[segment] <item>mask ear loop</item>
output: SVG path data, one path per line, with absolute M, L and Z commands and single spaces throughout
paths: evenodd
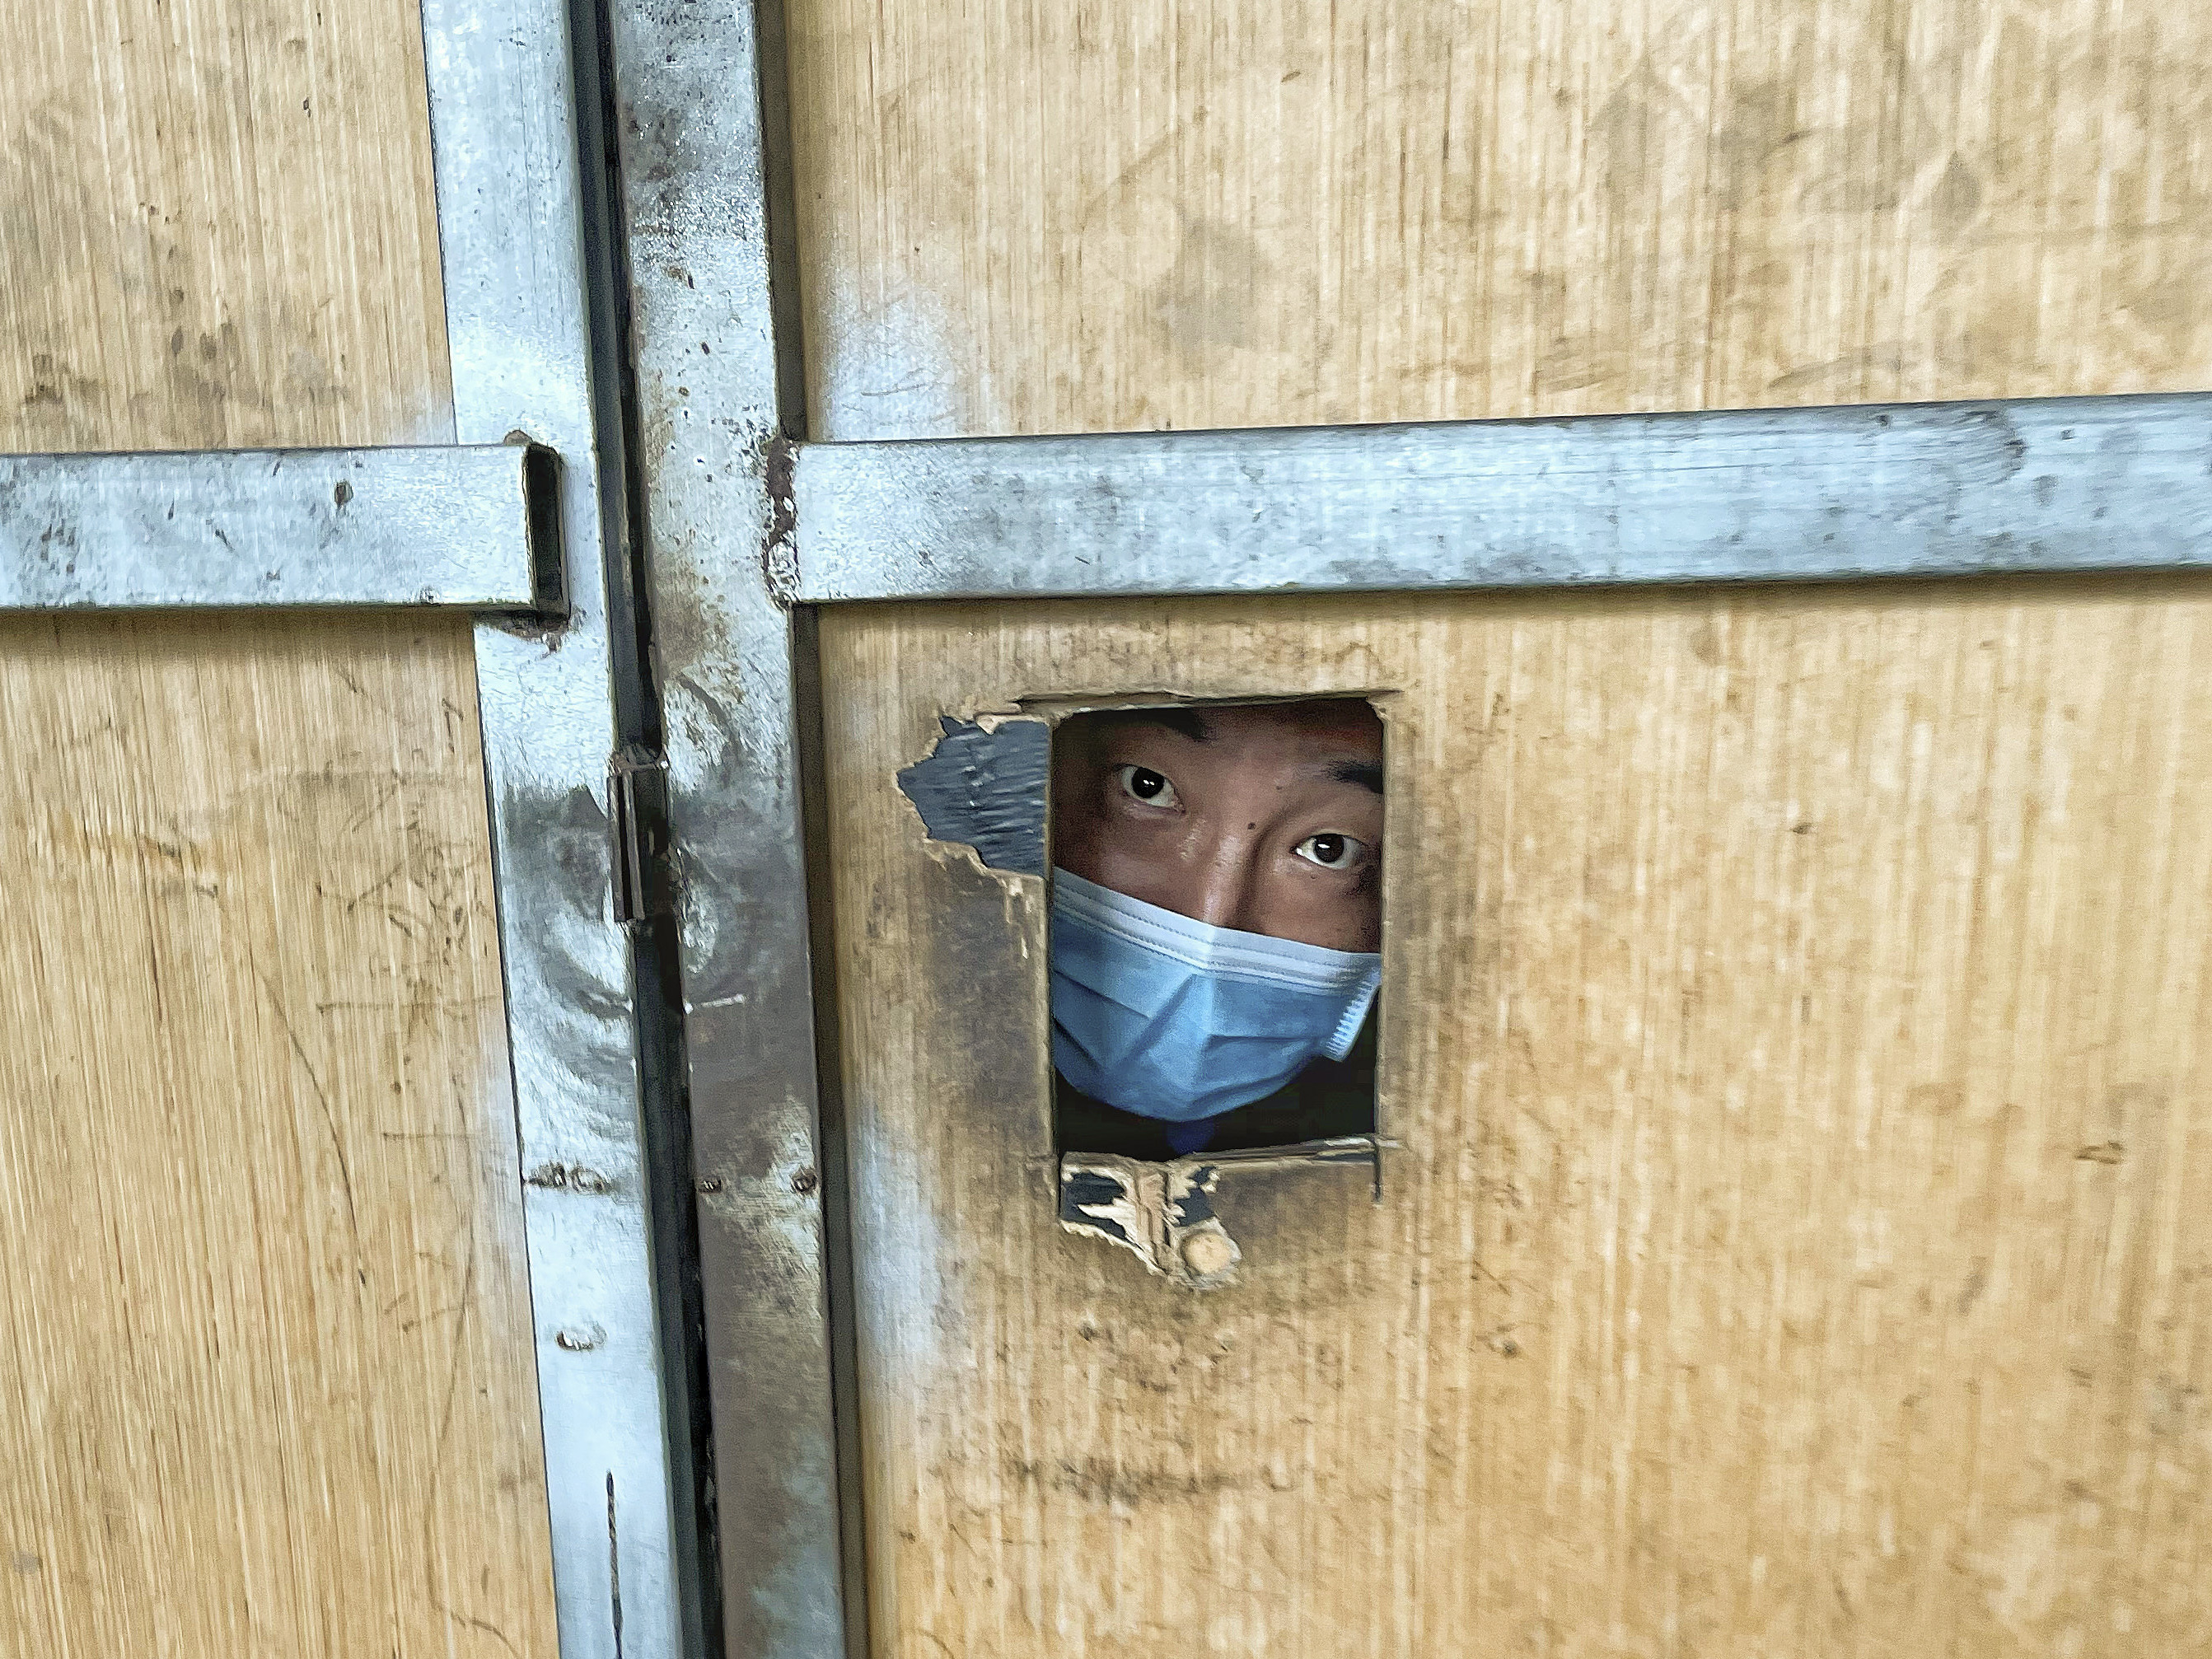
M 1370 969 L 1361 991 L 1347 1006 L 1323 1052 L 1331 1060 L 1340 1062 L 1348 1055 L 1379 990 L 1380 963 Z

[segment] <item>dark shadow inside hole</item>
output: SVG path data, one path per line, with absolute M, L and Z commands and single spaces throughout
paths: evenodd
M 1053 733 L 1051 790 L 1053 1053 L 1056 1149 L 1154 1160 L 1375 1133 L 1376 1010 L 1379 1000 L 1383 728 L 1371 705 L 1355 698 L 1101 709 L 1066 718 Z

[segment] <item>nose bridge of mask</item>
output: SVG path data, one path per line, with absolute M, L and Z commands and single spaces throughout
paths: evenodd
M 1289 991 L 1334 996 L 1355 992 L 1377 972 L 1380 957 L 1375 953 L 1342 951 L 1293 940 L 1222 927 L 1126 896 L 1060 871 L 1054 871 L 1054 909 L 1154 955 L 1213 977 L 1273 986 Z

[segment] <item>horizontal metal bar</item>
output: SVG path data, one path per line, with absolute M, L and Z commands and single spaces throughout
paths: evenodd
M 556 612 L 562 608 L 556 455 L 534 445 L 492 444 L 414 447 L 0 456 L 0 611 L 138 608 L 439 606 L 483 611 Z
M 1488 587 L 2195 568 L 2212 563 L 2212 395 L 2186 394 L 1252 431 L 808 446 L 796 458 L 794 492 L 799 601 Z

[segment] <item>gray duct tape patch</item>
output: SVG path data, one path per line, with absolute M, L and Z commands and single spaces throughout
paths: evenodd
M 1040 876 L 1046 874 L 1045 814 L 1051 735 L 1048 725 L 1033 719 L 1009 719 L 991 728 L 941 715 L 942 734 L 929 756 L 897 773 L 897 785 L 916 807 L 931 839 L 970 845 L 986 867 Z

